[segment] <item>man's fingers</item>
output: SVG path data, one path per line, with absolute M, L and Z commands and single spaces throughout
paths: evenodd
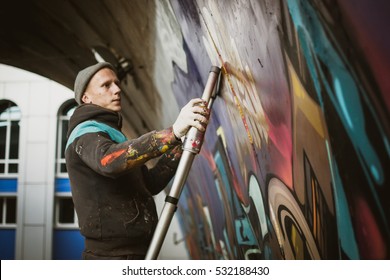
M 194 127 L 199 130 L 203 132 L 204 130 L 205 132 L 205 126 L 201 124 L 198 120 L 194 119 L 191 126 Z
M 196 106 L 192 108 L 193 112 L 204 116 L 208 116 L 209 114 L 209 109 L 208 111 L 207 107 L 200 106 Z

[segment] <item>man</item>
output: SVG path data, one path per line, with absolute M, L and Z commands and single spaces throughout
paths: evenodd
M 82 259 L 144 259 L 157 222 L 157 213 L 152 196 L 164 189 L 174 175 L 182 152 L 181 139 L 192 125 L 203 132 L 208 121 L 209 113 L 203 100 L 198 98 L 192 100 L 182 108 L 177 119 L 171 127 L 160 131 L 152 131 L 130 141 L 121 133 L 121 87 L 114 68 L 110 63 L 102 62 L 91 66 L 79 72 L 75 81 L 75 98 L 79 105 L 70 119 L 67 145 L 65 155 L 75 208 L 78 216 L 81 234 L 85 237 L 85 247 Z M 145 164 L 149 159 L 160 157 L 154 167 L 149 169 Z

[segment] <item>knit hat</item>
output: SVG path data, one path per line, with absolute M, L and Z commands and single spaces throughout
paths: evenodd
M 78 104 L 82 104 L 83 103 L 81 99 L 90 81 L 95 74 L 100 70 L 104 68 L 109 68 L 115 72 L 116 73 L 115 69 L 110 63 L 106 62 L 100 62 L 96 64 L 88 67 L 80 71 L 77 76 L 75 80 L 74 88 L 75 98 Z

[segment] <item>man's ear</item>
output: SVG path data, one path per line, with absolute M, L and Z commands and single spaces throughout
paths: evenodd
M 89 103 L 90 99 L 89 99 L 88 95 L 84 94 L 81 99 L 83 103 Z

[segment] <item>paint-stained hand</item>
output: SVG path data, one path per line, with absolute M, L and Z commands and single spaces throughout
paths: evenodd
M 185 136 L 190 127 L 194 127 L 201 131 L 205 131 L 208 122 L 209 116 L 209 111 L 207 108 L 207 103 L 200 98 L 196 98 L 189 101 L 181 110 L 178 117 L 173 125 L 173 131 L 176 137 L 179 138 Z

